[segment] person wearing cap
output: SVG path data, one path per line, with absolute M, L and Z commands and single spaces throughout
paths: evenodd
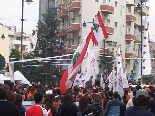
M 147 110 L 146 109 L 147 104 L 148 106 L 149 101 L 148 92 L 147 91 L 143 89 L 139 89 L 136 93 L 136 95 L 134 99 L 133 100 L 133 105 L 135 106 L 128 107 L 125 113 L 125 116 L 154 116 L 153 113 Z

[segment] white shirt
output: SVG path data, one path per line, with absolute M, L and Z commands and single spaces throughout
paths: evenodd
M 133 99 L 129 99 L 128 104 L 127 102 L 126 108 L 131 107 L 129 106 L 134 106 L 132 100 Z

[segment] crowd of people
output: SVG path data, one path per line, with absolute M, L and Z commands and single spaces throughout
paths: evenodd
M 15 83 L 15 86 L 13 82 L 9 82 L 6 84 L 0 84 L 0 116 L 155 116 L 155 88 L 152 86 L 142 88 L 139 84 L 135 88 L 131 86 L 128 88 L 124 88 L 124 96 L 120 96 L 117 91 L 113 92 L 113 91 L 109 89 L 108 84 L 104 89 L 96 86 L 96 87 L 89 86 L 85 88 L 74 86 L 65 94 L 61 94 L 59 86 L 51 86 L 53 85 L 43 86 L 40 82 L 36 83 L 32 82 L 32 86 L 26 85 L 22 85 L 20 81 Z M 26 109 L 22 106 L 22 101 L 35 101 L 35 104 L 31 106 Z

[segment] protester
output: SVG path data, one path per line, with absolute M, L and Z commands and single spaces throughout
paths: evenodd
M 17 80 L 16 85 L 14 89 L 15 92 L 18 93 L 19 93 L 19 89 L 22 88 L 22 85 L 20 81 L 18 81 Z
M 154 93 L 153 92 L 149 92 L 149 96 L 150 100 L 148 107 L 147 105 L 147 110 L 149 110 L 151 112 L 155 115 L 155 106 Z
M 15 103 L 19 109 L 20 116 L 25 116 L 26 109 L 22 106 L 22 95 L 20 94 L 16 94 L 16 102 Z
M 118 92 L 114 92 L 113 96 L 113 100 L 109 101 L 106 108 L 105 112 L 105 116 L 120 116 L 120 112 L 121 108 L 120 110 L 121 105 L 122 107 L 126 106 L 121 102 L 118 100 Z
M 149 100 L 147 91 L 143 89 L 139 89 L 136 93 L 136 96 L 133 101 L 134 106 L 128 107 L 126 111 L 125 116 L 154 116 L 153 113 L 152 113 L 147 110 L 146 109 L 147 104 L 148 106 Z
M 6 84 L 10 87 L 10 91 L 13 91 L 14 89 L 14 83 L 13 82 L 9 82 Z
M 137 92 L 136 88 L 134 91 L 133 89 L 133 96 L 134 96 L 131 100 L 130 98 L 127 104 L 126 107 L 127 108 L 131 106 L 133 106 L 133 101 L 136 95 L 136 90 Z
M 58 112 L 58 116 L 77 116 L 77 107 L 73 102 L 73 98 L 71 94 L 67 93 L 64 97 L 64 103 L 62 103 L 59 107 Z
M 19 111 L 17 106 L 11 102 L 6 100 L 6 90 L 4 88 L 0 88 L 0 116 L 19 116 Z
M 48 114 L 47 110 L 41 106 L 41 103 L 43 99 L 42 100 L 43 96 L 42 93 L 39 92 L 34 94 L 35 105 L 30 106 L 26 111 L 26 116 L 47 116 Z

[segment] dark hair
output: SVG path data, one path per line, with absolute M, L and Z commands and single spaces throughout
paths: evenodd
M 64 97 L 64 102 L 73 102 L 73 98 L 71 94 L 67 93 Z
M 84 87 L 83 92 L 83 94 L 86 94 L 87 91 Z
M 58 95 L 61 95 L 60 89 L 58 89 L 56 90 Z
M 42 93 L 38 92 L 34 94 L 34 97 L 35 103 L 40 103 L 40 101 L 41 101 L 43 97 Z
M 142 106 L 146 107 L 147 106 L 149 102 L 149 98 L 144 96 L 145 95 L 139 95 L 138 98 L 134 97 L 133 100 L 133 105 L 136 106 Z
M 155 89 L 153 88 L 150 90 L 155 93 Z
M 22 95 L 20 94 L 16 94 L 16 101 L 15 103 L 19 109 L 20 108 L 22 107 Z
M 149 85 L 149 89 L 152 89 L 154 87 L 150 86 Z
M 0 88 L 0 100 L 2 100 L 6 99 L 6 90 L 4 88 Z
M 10 88 L 10 90 L 13 90 L 14 83 L 12 82 L 8 82 L 7 84 Z
M 133 95 L 135 98 L 137 90 L 138 89 L 134 89 L 133 91 Z
M 57 90 L 55 89 L 53 89 L 53 94 L 56 94 L 57 92 Z
M 94 88 L 93 93 L 98 93 L 98 91 L 99 90 L 95 89 Z
M 51 109 L 52 112 L 53 106 L 53 99 L 51 94 L 49 94 L 45 96 L 44 102 L 46 106 L 47 111 L 48 110 Z
M 153 92 L 149 92 L 149 96 L 151 96 L 151 98 L 154 98 L 154 93 Z
M 113 94 L 114 99 L 115 98 L 118 98 L 118 92 L 116 90 Z
M 113 94 L 112 91 L 108 91 L 108 94 L 111 98 Z
M 12 92 L 14 91 L 8 91 L 7 89 L 6 94 L 6 100 L 10 101 L 14 103 L 15 103 L 16 99 L 16 93 Z
M 82 96 L 81 98 L 80 96 L 79 102 L 79 106 L 82 112 L 85 110 L 89 103 L 89 98 L 86 96 Z
M 47 87 L 50 89 L 52 89 L 53 88 L 51 84 Z
M 138 90 L 143 88 L 139 85 L 137 85 L 136 88 Z

